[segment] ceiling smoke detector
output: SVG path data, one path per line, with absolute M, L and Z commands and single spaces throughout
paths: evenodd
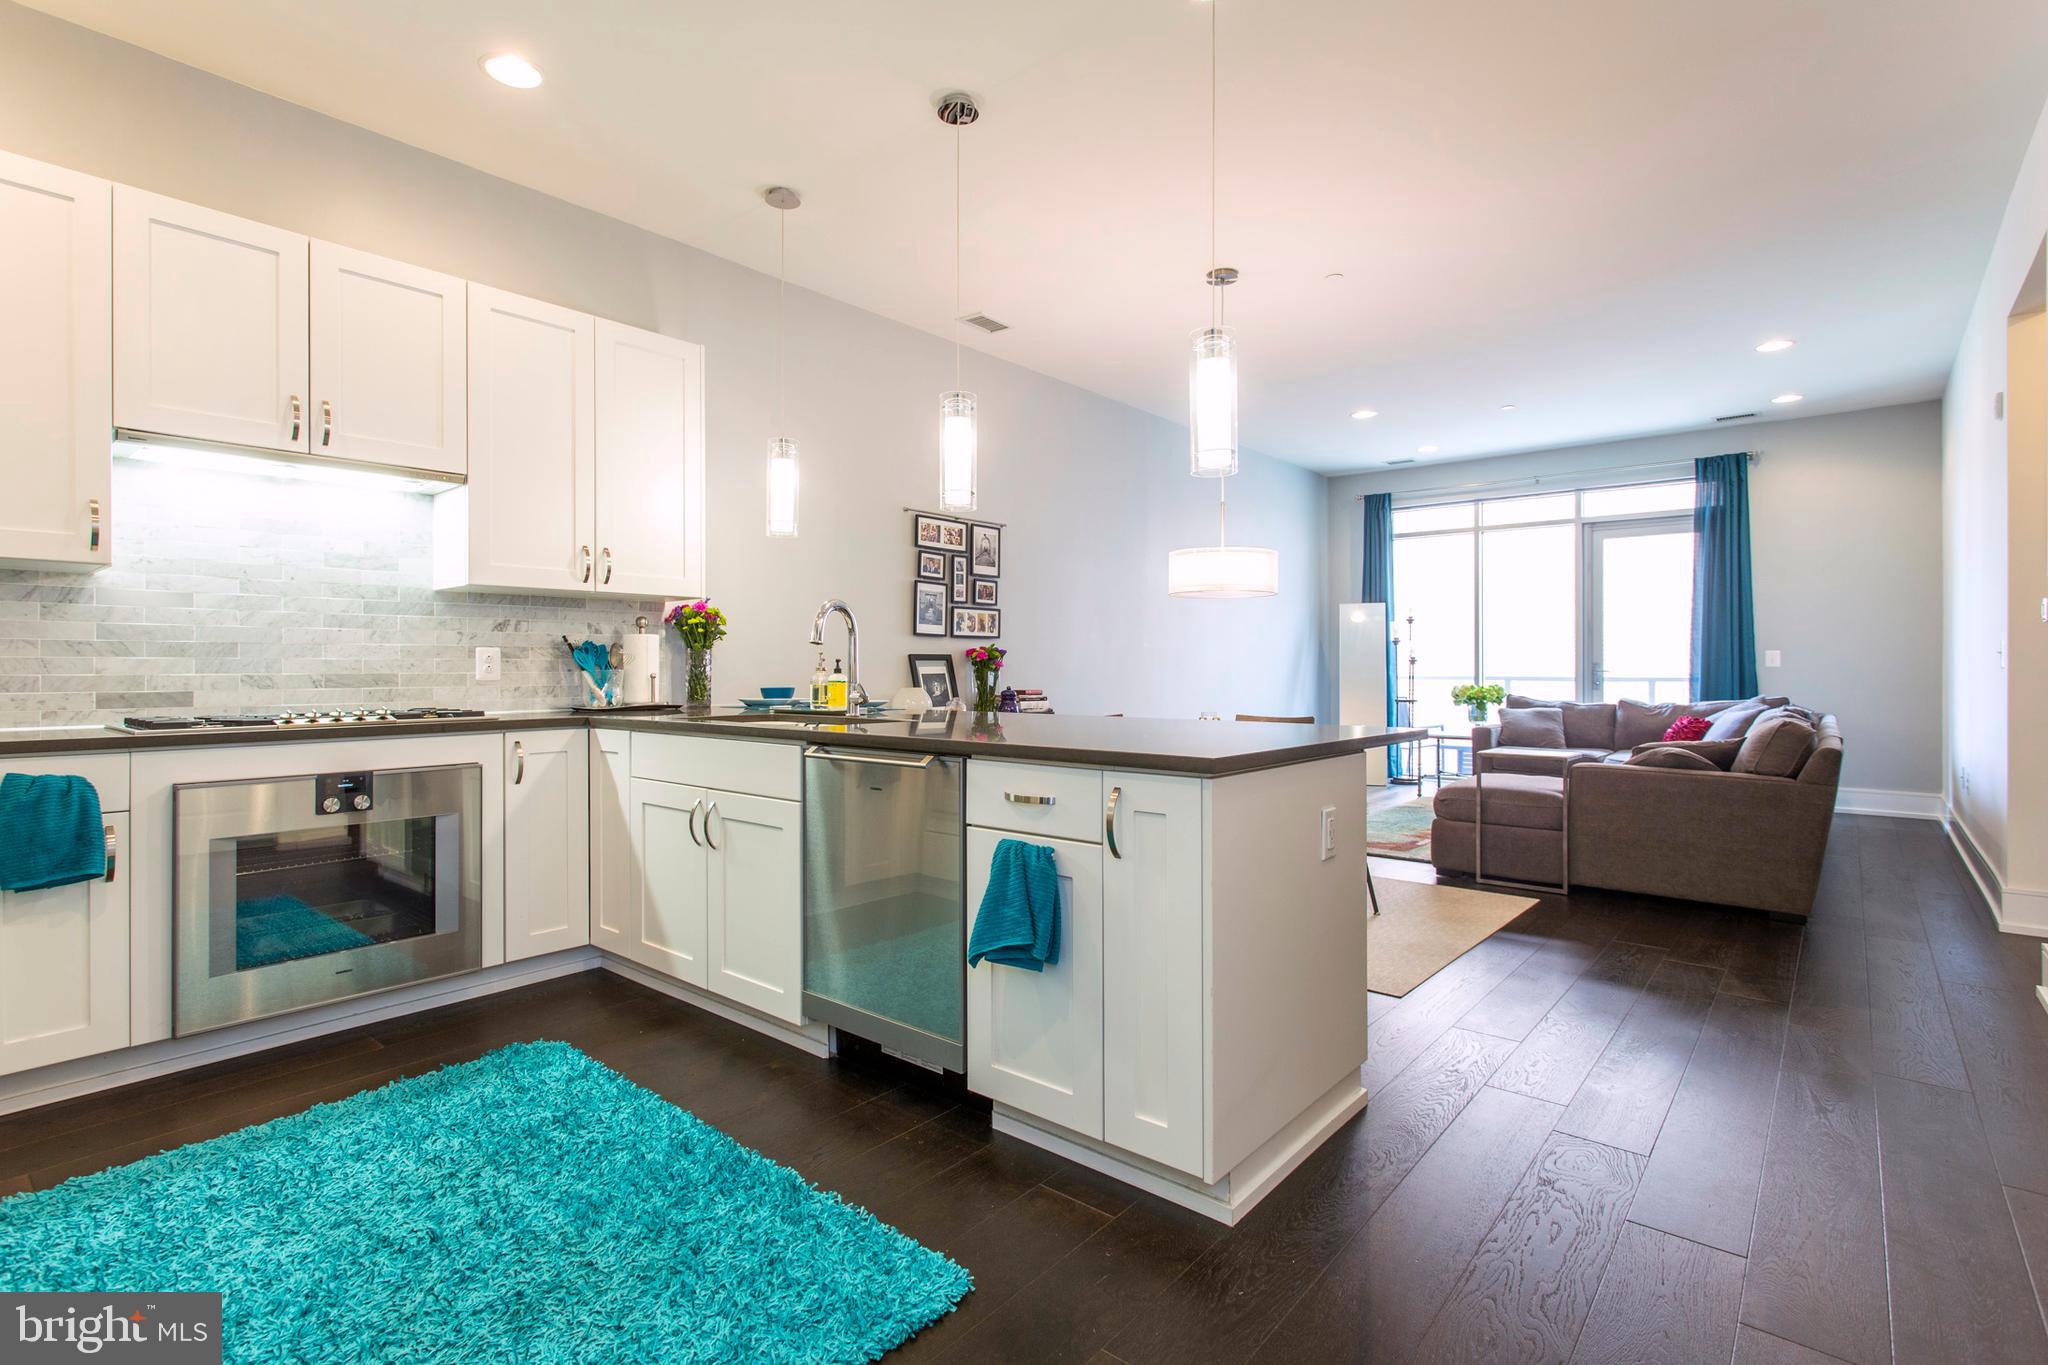
M 988 333 L 994 333 L 1009 329 L 1009 325 L 980 312 L 963 315 L 956 321 L 976 327 Z

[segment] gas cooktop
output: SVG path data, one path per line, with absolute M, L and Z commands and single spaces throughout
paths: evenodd
M 136 731 L 161 731 L 318 726 L 336 726 L 433 721 L 447 719 L 484 717 L 483 710 L 426 706 L 403 708 L 294 709 L 271 713 L 230 714 L 197 716 L 139 716 L 123 718 L 122 727 Z

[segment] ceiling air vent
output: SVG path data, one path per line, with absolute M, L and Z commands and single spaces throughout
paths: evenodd
M 1758 415 L 1754 412 L 1735 414 L 1720 416 L 1713 419 L 1718 423 L 1722 423 L 1750 419 Z
M 1009 329 L 1009 325 L 1001 322 L 983 313 L 979 312 L 961 317 L 958 321 L 974 326 L 988 333 L 994 333 Z
M 1412 457 L 1409 457 L 1386 462 L 1386 467 L 1396 467 L 1413 464 L 1417 461 Z

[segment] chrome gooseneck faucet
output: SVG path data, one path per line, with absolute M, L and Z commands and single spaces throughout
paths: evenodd
M 850 607 L 841 599 L 830 599 L 821 605 L 814 618 L 808 642 L 815 646 L 822 646 L 824 642 L 824 630 L 827 619 L 835 613 L 845 617 L 848 635 L 847 658 L 847 692 L 846 715 L 855 715 L 868 698 L 859 681 L 859 649 L 857 620 Z

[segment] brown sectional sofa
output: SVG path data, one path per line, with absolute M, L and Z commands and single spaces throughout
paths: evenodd
M 1485 797 L 1484 868 L 1489 877 L 1550 884 L 1563 881 L 1565 803 L 1568 790 L 1570 883 L 1759 909 L 1801 919 L 1810 912 L 1824 857 L 1840 775 L 1843 738 L 1832 714 L 1815 718 L 1813 746 L 1790 775 L 1646 766 L 1626 761 L 1638 747 L 1665 747 L 1639 737 L 1652 718 L 1602 706 L 1617 729 L 1601 730 L 1602 717 L 1580 717 L 1575 732 L 1567 711 L 1566 747 L 1502 748 L 1493 743 L 1498 726 L 1474 727 L 1475 763 L 1482 767 Z M 1439 871 L 1472 874 L 1477 789 L 1470 779 L 1443 787 L 1436 796 L 1431 855 Z M 1700 703 L 1700 713 L 1711 716 L 1729 708 L 1784 700 L 1766 697 L 1747 703 Z

